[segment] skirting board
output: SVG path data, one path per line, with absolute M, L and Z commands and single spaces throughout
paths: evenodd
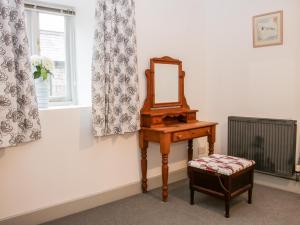
M 131 184 L 120 187 L 109 191 L 84 198 L 65 203 L 47 208 L 41 209 L 34 212 L 29 213 L 15 217 L 0 221 L 0 225 L 35 225 L 43 223 L 50 221 L 86 210 L 93 208 L 115 201 L 129 197 L 141 193 L 141 182 L 136 182 Z M 187 178 L 187 168 L 177 170 L 169 173 L 169 183 L 173 183 Z M 148 179 L 148 190 L 151 190 L 160 187 L 162 183 L 162 179 L 160 175 Z

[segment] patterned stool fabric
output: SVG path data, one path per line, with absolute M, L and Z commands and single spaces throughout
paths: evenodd
M 255 161 L 251 160 L 244 159 L 242 158 L 224 155 L 216 154 L 214 154 L 209 156 L 198 158 L 200 159 L 193 160 L 189 162 L 189 166 L 197 168 L 213 173 L 217 173 L 229 176 L 244 169 L 249 167 L 255 164 Z

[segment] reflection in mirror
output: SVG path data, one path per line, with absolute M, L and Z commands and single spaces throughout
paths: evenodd
M 157 64 L 156 62 L 154 70 L 155 72 L 154 76 L 155 82 L 155 103 L 180 102 L 179 101 L 179 91 L 178 87 L 179 83 L 179 69 L 178 65 L 168 64 Z

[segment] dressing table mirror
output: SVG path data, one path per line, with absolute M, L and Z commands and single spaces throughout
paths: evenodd
M 155 95 L 154 102 L 154 106 L 158 107 L 162 104 L 172 103 L 175 105 L 180 105 L 179 85 L 180 69 L 178 65 L 170 64 L 163 64 L 155 63 L 154 66 L 154 97 Z
M 187 104 L 184 94 L 184 81 L 185 73 L 182 69 L 182 61 L 166 56 L 161 58 L 154 58 L 150 59 L 150 69 L 146 70 L 147 86 L 147 96 L 143 107 L 141 111 L 142 123 L 142 127 L 161 127 L 172 124 L 181 122 L 183 123 L 192 122 L 196 122 L 196 112 L 199 110 L 191 110 Z
M 139 133 L 139 141 L 141 153 L 142 187 L 143 192 L 147 192 L 147 150 L 149 142 L 155 142 L 160 144 L 160 151 L 162 158 L 162 197 L 163 201 L 167 201 L 168 197 L 168 156 L 170 152 L 170 147 L 171 143 L 183 141 L 188 141 L 188 160 L 192 160 L 193 154 L 193 139 L 200 137 L 207 137 L 209 145 L 209 155 L 214 153 L 215 132 L 217 123 L 211 122 L 197 121 L 196 116 L 197 110 L 192 110 L 187 103 L 184 93 L 184 85 L 185 73 L 183 70 L 182 61 L 166 56 L 161 58 L 154 58 L 150 59 L 150 68 L 146 70 L 147 90 L 146 98 L 141 113 L 141 129 Z

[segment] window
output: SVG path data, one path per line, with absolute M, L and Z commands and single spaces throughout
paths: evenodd
M 73 51 L 75 47 L 74 28 L 74 11 L 42 6 L 31 5 L 25 4 L 26 10 L 26 22 L 31 55 L 39 55 L 51 58 L 54 62 L 55 67 L 49 83 L 50 95 L 49 97 L 50 105 L 67 105 L 76 103 L 75 92 L 75 56 Z

